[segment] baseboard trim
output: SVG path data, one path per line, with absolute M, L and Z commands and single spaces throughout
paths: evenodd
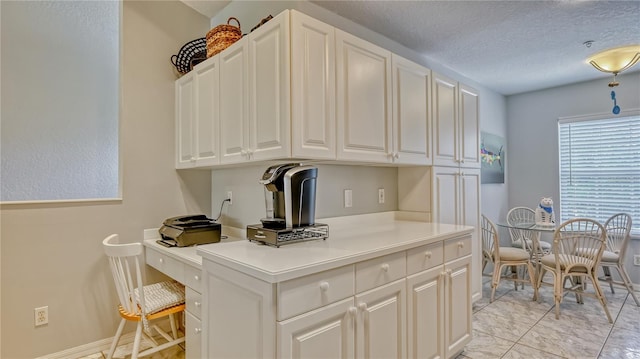
M 108 351 L 114 338 L 110 337 L 90 343 L 84 344 L 79 346 L 43 356 L 35 359 L 75 359 L 83 357 L 103 351 Z M 131 332 L 122 335 L 118 344 L 120 346 L 129 344 L 133 342 L 135 336 L 135 332 Z

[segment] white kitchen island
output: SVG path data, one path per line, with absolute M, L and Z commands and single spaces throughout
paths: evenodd
M 412 358 L 453 357 L 471 340 L 471 227 L 413 221 L 397 220 L 398 213 L 388 212 L 367 215 L 343 217 L 317 221 L 329 224 L 329 239 L 289 244 L 276 248 L 245 240 L 195 247 L 202 259 L 202 352 L 206 358 Z

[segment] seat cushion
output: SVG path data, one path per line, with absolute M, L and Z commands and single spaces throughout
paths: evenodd
M 155 313 L 167 308 L 169 308 L 181 304 L 185 302 L 185 289 L 183 285 L 174 281 L 165 281 L 144 286 L 144 296 L 147 314 Z M 139 302 L 139 292 L 137 288 L 133 291 L 137 301 Z
M 549 254 L 542 257 L 540 261 L 544 266 L 554 268 L 556 267 L 556 261 L 555 254 Z M 561 270 L 565 270 L 568 264 L 572 264 L 580 261 L 581 258 L 584 259 L 583 257 L 575 256 L 568 256 L 568 258 L 560 259 L 560 266 Z M 587 273 L 587 269 L 583 266 L 578 267 L 573 267 L 572 272 Z
M 500 255 L 500 261 L 527 261 L 530 257 L 528 252 L 524 250 L 519 248 L 509 247 L 500 247 L 499 251 Z
M 601 262 L 613 263 L 617 263 L 619 259 L 619 255 L 616 253 L 609 251 L 607 251 L 605 250 L 602 255 Z

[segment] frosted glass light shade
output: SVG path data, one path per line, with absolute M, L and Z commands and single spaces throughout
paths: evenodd
M 597 69 L 603 72 L 607 72 L 617 74 L 635 65 L 640 59 L 640 45 L 634 45 L 630 46 L 627 46 L 610 49 L 595 54 L 588 58 L 587 61 L 589 63 Z

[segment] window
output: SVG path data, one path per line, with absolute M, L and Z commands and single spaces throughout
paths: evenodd
M 590 217 L 603 223 L 612 215 L 624 211 L 633 217 L 632 233 L 636 236 L 640 236 L 640 113 L 631 116 L 615 118 L 582 118 L 560 119 L 559 124 L 560 172 L 560 216 L 561 222 L 576 217 Z

